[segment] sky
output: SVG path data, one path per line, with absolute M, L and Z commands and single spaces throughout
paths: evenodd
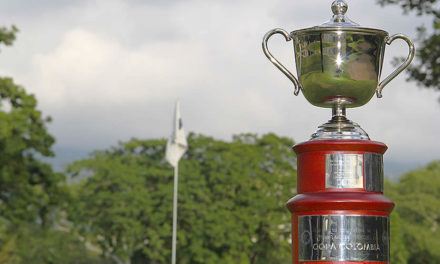
M 15 25 L 21 30 L 13 47 L 2 47 L 0 55 L 0 75 L 9 76 L 36 96 L 43 114 L 54 119 L 47 127 L 56 139 L 55 150 L 57 157 L 53 162 L 57 166 L 76 159 L 83 158 L 95 149 L 105 149 L 134 137 L 142 139 L 167 138 L 171 133 L 174 102 L 179 98 L 185 130 L 212 136 L 219 139 L 229 140 L 235 134 L 246 132 L 261 134 L 271 132 L 292 138 L 297 142 L 306 141 L 319 125 L 327 121 L 332 113 L 329 109 L 315 107 L 308 103 L 302 94 L 294 97 L 292 83 L 266 59 L 261 49 L 262 38 L 267 31 L 278 27 L 291 31 L 321 24 L 329 20 L 331 0 L 311 0 L 305 1 L 283 0 L 262 1 L 252 0 L 156 0 L 104 0 L 12 1 L 0 0 L 2 25 Z M 406 81 L 404 73 L 385 87 L 382 100 L 375 97 L 365 106 L 347 110 L 347 117 L 361 125 L 373 140 L 385 142 L 389 148 L 385 156 L 385 169 L 388 174 L 396 174 L 425 165 L 430 161 L 440 158 L 440 115 L 439 93 L 417 87 L 415 83 Z M 347 16 L 364 27 L 380 28 L 392 34 L 403 33 L 417 41 L 416 26 L 423 24 L 430 26 L 429 20 L 409 14 L 405 16 L 398 6 L 381 7 L 373 1 L 350 0 Z M 269 44 L 272 53 L 291 70 L 295 72 L 292 43 L 286 43 L 282 37 L 273 37 Z M 407 55 L 408 49 L 403 41 L 396 41 L 386 48 L 383 76 L 392 72 L 392 57 Z

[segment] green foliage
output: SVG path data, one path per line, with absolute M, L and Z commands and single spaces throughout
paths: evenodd
M 24 88 L 14 83 L 11 78 L 0 78 L 0 214 L 4 224 L 12 226 L 25 222 L 40 221 L 43 227 L 51 219 L 49 212 L 59 204 L 63 199 L 66 189 L 60 185 L 64 182 L 64 174 L 54 173 L 49 165 L 41 162 L 39 158 L 43 156 L 53 156 L 51 149 L 54 139 L 47 132 L 46 123 L 50 121 L 49 117 L 44 119 L 40 111 L 36 109 L 37 102 L 34 96 L 26 93 Z M 11 46 L 15 38 L 15 34 L 19 30 L 13 25 L 10 30 L 4 27 L 0 28 L 0 43 Z
M 425 14 L 432 15 L 438 17 L 440 17 L 440 12 L 436 8 L 435 4 L 438 0 L 377 0 L 378 3 L 382 5 L 389 4 L 395 4 L 400 5 L 402 9 L 406 12 L 412 11 L 416 11 L 417 15 L 421 15 Z
M 432 18 L 432 27 L 428 30 L 424 25 L 417 28 L 419 34 L 418 39 L 416 57 L 416 61 L 409 67 L 410 79 L 415 81 L 420 85 L 429 88 L 440 90 L 440 21 L 440 17 L 439 0 L 378 0 L 376 1 L 382 5 L 393 4 L 400 5 L 405 12 L 415 11 L 419 16 L 424 15 Z
M 296 181 L 295 158 L 290 148 L 294 144 L 291 140 L 270 134 L 259 137 L 251 134 L 236 135 L 230 143 L 200 135 L 191 134 L 188 140 L 191 147 L 179 164 L 179 184 L 178 263 L 289 263 L 291 255 L 289 240 L 290 232 L 290 215 L 283 203 L 295 194 Z M 76 202 L 70 213 L 71 217 L 82 236 L 101 249 L 102 255 L 112 259 L 117 263 L 166 263 L 170 262 L 173 170 L 163 159 L 166 140 L 133 140 L 108 150 L 96 152 L 88 159 L 76 162 L 69 167 L 69 173 L 77 178 L 77 184 L 73 186 Z M 386 193 L 397 205 L 391 216 L 391 263 L 440 263 L 440 236 L 438 228 L 440 212 L 440 162 L 434 162 L 423 168 L 408 173 L 396 184 L 386 183 Z
M 51 166 L 41 161 L 41 157 L 51 157 L 54 140 L 45 127 L 51 118 L 44 118 L 37 108 L 37 100 L 9 78 L 0 78 L 0 263 L 19 264 L 51 264 L 60 263 L 73 264 L 134 263 L 170 263 L 173 180 L 173 170 L 163 159 L 166 140 L 132 140 L 107 150 L 94 152 L 90 158 L 75 162 L 67 169 L 76 182 L 71 186 L 66 186 L 64 174 L 53 172 Z M 235 135 L 230 143 L 202 135 L 190 134 L 188 141 L 191 147 L 180 163 L 179 186 L 178 264 L 221 263 L 255 264 L 260 263 L 291 263 L 290 226 L 290 215 L 283 203 L 296 194 L 296 159 L 290 148 L 294 141 L 271 134 L 260 136 L 249 134 Z M 391 262 L 402 264 L 429 264 L 440 263 L 440 162 L 433 162 L 427 166 L 404 175 L 397 184 L 386 183 L 386 193 L 397 205 L 391 216 Z M 410 69 L 410 77 L 425 86 L 440 89 L 440 67 L 438 63 L 440 55 L 440 12 L 435 8 L 436 0 L 378 0 L 382 4 L 400 4 L 405 11 L 415 10 L 419 15 L 433 16 L 432 34 L 428 35 L 423 27 L 418 29 L 422 35 L 417 64 Z M 0 27 L 0 44 L 11 46 L 19 29 Z
M 2 43 L 7 46 L 11 46 L 15 40 L 16 38 L 15 34 L 18 32 L 18 28 L 13 25 L 12 25 L 10 29 L 9 29 L 6 27 L 0 27 L 0 43 Z
M 429 264 L 440 263 L 440 231 L 439 227 L 440 221 L 440 162 L 432 162 L 424 168 L 405 174 L 398 183 L 393 186 L 387 185 L 387 194 L 396 204 L 395 210 L 392 214 L 391 223 L 391 243 L 392 263 Z
M 17 235 L 15 234 L 8 234 L 8 231 L 4 223 L 0 224 L 0 242 L 1 240 L 0 249 L 0 263 L 11 263 L 19 261 L 20 259 L 16 253 L 15 254 Z
M 0 78 L 0 263 L 87 263 L 85 262 L 69 262 L 69 257 L 76 251 L 81 254 L 78 241 L 73 243 L 73 238 L 63 232 L 53 230 L 60 219 L 60 213 L 64 210 L 68 196 L 68 191 L 63 174 L 53 172 L 51 166 L 41 161 L 41 157 L 50 157 L 54 155 L 51 149 L 55 139 L 48 133 L 46 125 L 51 119 L 43 118 L 42 114 L 37 108 L 37 101 L 33 95 L 26 93 L 24 88 L 14 83 L 12 78 Z M 12 26 L 11 29 L 0 28 L 0 43 L 11 46 L 15 39 L 16 27 Z
M 294 195 L 296 183 L 295 158 L 290 148 L 294 141 L 269 134 L 260 137 L 249 134 L 235 136 L 231 142 L 225 142 L 201 135 L 191 134 L 188 140 L 191 147 L 179 164 L 179 202 L 178 263 L 285 263 L 290 261 L 291 253 L 288 241 L 290 234 L 290 215 L 283 203 Z M 135 139 L 106 151 L 96 152 L 88 159 L 76 162 L 69 167 L 69 173 L 81 179 L 75 189 L 77 204 L 71 213 L 72 219 L 82 234 L 102 249 L 103 254 L 124 263 L 165 263 L 170 262 L 173 182 L 173 169 L 163 160 L 165 140 L 139 140 Z
M 86 248 L 84 242 L 77 236 L 71 233 L 67 230 L 42 229 L 37 227 L 34 225 L 29 225 L 27 226 L 22 226 L 18 232 L 11 236 L 11 240 L 16 244 L 14 248 L 15 259 L 0 263 L 17 264 L 31 263 L 34 264 L 56 264 L 60 263 L 67 264 L 104 264 L 105 262 L 96 254 L 94 254 Z
M 13 83 L 12 78 L 0 78 L 0 104 L 1 108 L 0 117 L 0 215 L 7 220 L 7 224 L 16 225 L 22 222 L 30 222 L 39 220 L 43 226 L 52 218 L 49 213 L 52 209 L 57 207 L 62 200 L 66 192 L 66 188 L 61 185 L 65 179 L 63 174 L 53 172 L 51 166 L 38 160 L 42 156 L 52 156 L 51 146 L 55 140 L 48 133 L 45 125 L 50 119 L 43 119 L 40 111 L 36 110 L 36 101 L 34 96 L 27 94 L 23 88 Z

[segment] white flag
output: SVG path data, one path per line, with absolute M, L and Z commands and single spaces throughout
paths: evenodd
M 178 162 L 188 148 L 188 146 L 184 131 L 183 126 L 182 120 L 180 114 L 180 104 L 178 100 L 176 103 L 172 134 L 167 142 L 166 153 L 165 158 L 173 167 L 177 167 Z

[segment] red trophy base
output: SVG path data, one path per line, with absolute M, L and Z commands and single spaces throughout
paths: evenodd
M 365 140 L 315 140 L 297 144 L 293 148 L 297 155 L 298 179 L 298 194 L 287 202 L 287 206 L 292 214 L 292 238 L 293 264 L 364 263 L 389 263 L 389 216 L 394 206 L 393 202 L 383 195 L 383 155 L 388 147 L 383 143 Z

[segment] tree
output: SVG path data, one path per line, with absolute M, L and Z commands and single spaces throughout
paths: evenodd
M 11 246 L 14 255 L 12 259 L 2 262 L 0 257 L 0 263 L 17 264 L 25 264 L 29 263 L 36 264 L 57 264 L 61 263 L 66 264 L 107 264 L 108 262 L 97 254 L 89 250 L 81 239 L 76 235 L 64 229 L 57 228 L 43 229 L 33 225 L 24 225 L 12 235 L 10 241 L 16 245 Z
M 426 167 L 405 174 L 398 183 L 392 186 L 387 186 L 387 194 L 396 204 L 396 208 L 392 214 L 391 225 L 391 243 L 392 263 L 429 264 L 440 263 L 440 228 L 440 161 L 429 163 Z
M 51 210 L 62 202 L 66 189 L 62 185 L 65 179 L 63 174 L 53 172 L 51 166 L 40 161 L 39 158 L 54 156 L 51 147 L 55 140 L 47 131 L 46 125 L 51 118 L 43 118 L 41 112 L 36 109 L 37 102 L 34 96 L 25 92 L 24 88 L 14 83 L 12 78 L 0 78 L 0 201 L 0 215 L 5 224 L 12 226 L 25 222 L 33 222 L 37 220 L 44 226 L 51 220 Z M 0 43 L 7 45 L 12 45 L 17 28 L 13 26 L 10 30 L 6 28 L 0 28 Z
M 248 134 L 235 136 L 231 142 L 222 141 L 201 135 L 191 134 L 188 139 L 190 148 L 180 163 L 179 175 L 178 263 L 285 263 L 291 261 L 290 239 L 290 214 L 283 204 L 296 193 L 296 159 L 291 148 L 294 141 L 271 134 L 260 136 Z M 107 150 L 95 152 L 90 158 L 73 163 L 68 169 L 69 173 L 78 178 L 75 194 L 77 202 L 70 214 L 78 229 L 87 239 L 102 249 L 103 255 L 110 256 L 118 263 L 169 263 L 171 253 L 171 237 L 173 181 L 173 169 L 164 160 L 165 140 L 140 140 L 134 139 Z
M 406 12 L 414 11 L 417 15 L 421 16 L 424 15 L 432 18 L 432 25 L 428 30 L 423 24 L 417 28 L 419 42 L 417 45 L 416 61 L 409 68 L 409 79 L 416 81 L 418 85 L 430 88 L 440 91 L 440 12 L 439 1 L 435 0 L 377 0 L 378 3 L 382 5 L 392 4 L 399 5 Z
M 0 263 L 18 264 L 25 263 L 43 264 L 58 263 L 99 263 L 94 261 L 97 257 L 93 257 L 86 249 L 79 237 L 67 230 L 61 230 L 60 224 L 69 199 L 69 193 L 64 174 L 54 172 L 49 164 L 41 161 L 43 157 L 53 157 L 52 147 L 55 139 L 47 132 L 47 125 L 50 120 L 49 116 L 45 118 L 37 108 L 37 102 L 34 95 L 27 93 L 24 88 L 14 83 L 13 78 L 3 76 L 0 80 Z M 9 29 L 4 27 L 0 29 L 0 43 L 8 46 L 12 45 L 18 30 L 14 25 Z

